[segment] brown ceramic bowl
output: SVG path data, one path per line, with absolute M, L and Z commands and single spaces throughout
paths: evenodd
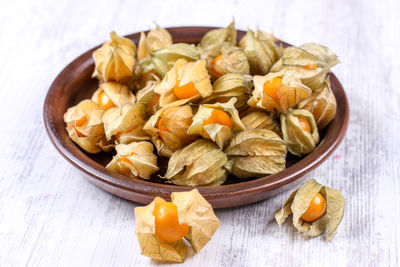
M 90 78 L 94 68 L 92 53 L 98 46 L 81 55 L 66 67 L 57 77 L 49 89 L 44 105 L 44 120 L 47 132 L 57 150 L 70 162 L 76 167 L 85 173 L 89 180 L 101 188 L 113 194 L 129 200 L 144 204 L 151 202 L 156 195 L 168 199 L 172 192 L 192 190 L 192 187 L 178 186 L 167 184 L 156 175 L 149 181 L 134 179 L 109 171 L 104 167 L 112 157 L 111 153 L 88 154 L 83 151 L 68 137 L 63 119 L 63 115 L 67 109 L 85 98 L 90 98 L 93 92 L 97 89 L 98 80 Z M 257 202 L 293 188 L 303 181 L 302 176 L 318 166 L 334 151 L 344 137 L 347 128 L 349 117 L 349 110 L 347 98 L 342 86 L 334 75 L 330 73 L 330 78 L 333 92 L 337 100 L 337 113 L 335 118 L 321 134 L 322 139 L 315 151 L 303 158 L 299 158 L 289 155 L 287 159 L 287 169 L 277 174 L 251 180 L 239 180 L 233 177 L 228 177 L 228 184 L 214 187 L 209 186 L 197 187 L 202 195 L 216 208 L 232 207 Z M 205 33 L 216 28 L 210 27 L 177 27 L 167 29 L 173 37 L 174 42 L 198 43 Z M 167 160 L 160 158 L 159 163 L 161 169 L 160 173 L 165 172 Z M 126 36 L 138 44 L 140 33 L 136 33 Z M 238 30 L 239 40 L 246 32 Z M 284 47 L 289 44 L 280 42 Z

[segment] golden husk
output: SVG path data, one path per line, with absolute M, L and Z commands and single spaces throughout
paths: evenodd
M 271 38 L 269 34 L 259 31 L 254 32 L 251 30 L 249 30 L 239 43 L 239 47 L 242 48 L 247 58 L 248 62 L 250 66 L 250 71 L 252 75 L 263 75 L 267 74 L 274 63 L 278 61 L 281 55 L 275 43 Z
M 120 144 L 115 146 L 117 154 L 113 158 L 108 164 L 106 168 L 112 171 L 120 173 L 136 178 L 150 179 L 151 175 L 159 170 L 157 163 L 157 156 L 153 152 L 153 146 L 150 142 L 143 141 L 139 142 L 133 142 L 129 144 Z M 128 160 L 119 160 L 122 158 L 126 159 Z
M 311 95 L 311 89 L 302 84 L 300 80 L 293 75 L 293 72 L 287 72 L 284 70 L 276 73 L 270 73 L 264 76 L 254 76 L 253 79 L 254 88 L 252 96 L 248 101 L 248 105 L 252 107 L 256 107 L 267 111 L 275 114 L 279 114 L 286 111 L 291 108 L 297 105 L 301 100 L 305 99 Z M 277 94 L 277 101 L 269 95 L 263 93 L 264 84 L 268 81 L 272 81 L 276 77 L 282 77 L 282 83 L 279 87 Z
M 260 177 L 261 176 L 277 173 L 285 169 L 286 159 L 286 146 L 282 139 L 275 133 L 269 130 L 263 129 L 254 129 L 243 131 L 238 133 L 232 138 L 231 142 L 224 152 L 228 155 L 229 161 L 225 164 L 225 168 L 232 174 L 240 178 Z
M 144 59 L 149 56 L 150 52 L 156 50 L 170 46 L 173 42 L 172 37 L 167 30 L 157 25 L 156 24 L 156 28 L 149 31 L 147 37 L 144 32 L 141 32 L 141 34 L 138 47 L 138 60 L 140 60 Z
M 106 83 L 101 83 L 99 87 L 94 93 L 91 99 L 95 102 L 99 104 L 99 98 L 100 94 L 104 91 L 114 104 L 119 107 L 129 103 L 131 104 L 135 103 L 136 99 L 134 95 L 131 92 L 128 87 L 122 84 L 114 82 L 108 82 Z
M 317 124 L 318 129 L 321 130 L 325 128 L 334 118 L 336 113 L 337 106 L 336 99 L 331 89 L 329 77 L 327 77 L 322 87 L 314 91 L 310 97 L 300 102 L 297 106 L 300 109 L 304 109 L 308 110 L 312 113 Z
M 215 81 L 213 85 L 213 89 L 212 94 L 208 97 L 202 99 L 200 103 L 206 103 L 225 102 L 232 98 L 236 98 L 237 100 L 234 106 L 239 110 L 243 109 L 247 107 L 247 102 L 249 98 L 251 93 L 251 89 L 253 85 L 252 81 L 252 77 L 249 75 L 244 75 L 238 74 L 230 73 L 222 76 Z
M 307 110 L 301 109 L 292 109 L 285 113 L 282 113 L 280 117 L 281 123 L 281 128 L 283 136 L 283 140 L 286 142 L 288 150 L 291 154 L 301 157 L 302 156 L 310 153 L 314 150 L 316 146 L 319 141 L 319 135 L 317 127 L 312 113 Z M 299 119 L 295 116 L 300 116 L 305 118 L 309 123 L 311 128 L 310 132 L 303 130 L 300 124 Z
M 102 82 L 106 82 L 113 81 L 121 83 L 128 84 L 133 75 L 133 70 L 136 62 L 135 58 L 136 48 L 135 44 L 129 39 L 119 36 L 114 32 L 110 33 L 111 40 L 105 43 L 98 49 L 93 53 L 93 57 L 95 62 L 95 68 L 94 72 L 92 76 L 98 78 Z
M 155 87 L 159 84 L 160 80 L 150 80 L 146 82 L 146 86 L 137 92 L 136 96 L 138 104 L 139 103 L 145 103 L 146 105 L 146 113 L 150 115 L 153 115 L 156 111 L 160 109 L 159 102 L 160 95 L 154 92 Z
M 245 128 L 240 119 L 239 114 L 237 110 L 234 105 L 236 101 L 236 98 L 231 98 L 227 103 L 223 103 L 207 104 L 200 105 L 199 109 L 196 114 L 193 118 L 193 122 L 190 126 L 188 130 L 188 134 L 193 135 L 199 135 L 214 142 L 222 149 L 228 140 L 230 140 L 234 132 L 243 131 Z M 211 117 L 212 112 L 217 109 L 223 111 L 230 116 L 231 121 L 232 125 L 232 130 L 227 126 L 219 124 L 213 124 L 203 125 L 204 121 Z
M 319 184 L 313 179 L 312 179 L 302 185 L 298 190 L 294 191 L 275 214 L 275 218 L 278 224 L 281 225 L 289 215 L 293 214 L 293 224 L 299 232 L 303 234 L 306 238 L 318 236 L 325 232 L 324 236 L 329 242 L 333 239 L 344 214 L 345 200 L 339 191 Z M 320 218 L 312 223 L 302 220 L 301 217 L 308 208 L 311 202 L 317 193 L 320 193 L 326 199 L 326 210 L 324 215 Z
M 178 214 L 178 219 L 180 223 L 189 225 L 189 230 L 184 238 L 190 243 L 195 252 L 199 252 L 204 246 L 209 241 L 220 225 L 220 221 L 215 215 L 211 205 L 204 198 L 196 189 L 185 192 L 178 192 L 172 193 L 171 198 L 172 202 L 177 206 Z M 144 255 L 160 261 L 182 262 L 186 259 L 187 253 L 187 246 L 182 239 L 176 242 L 168 243 L 159 238 L 155 234 L 155 218 L 153 214 L 155 207 L 165 202 L 162 198 L 156 197 L 150 204 L 144 207 L 139 207 L 135 208 L 136 227 L 136 232 L 141 249 L 141 253 Z
M 160 107 L 176 106 L 180 106 L 190 102 L 194 102 L 199 100 L 212 94 L 213 88 L 211 84 L 210 77 L 207 71 L 204 60 L 199 60 L 195 62 L 188 62 L 184 59 L 178 59 L 172 69 L 166 74 L 161 83 L 156 86 L 154 90 L 155 93 L 160 94 Z M 196 90 L 200 93 L 192 97 L 185 99 L 181 99 L 177 98 L 173 91 L 174 86 L 178 83 L 176 82 L 179 81 L 179 87 L 189 83 L 193 82 Z
M 281 133 L 279 122 L 275 120 L 275 119 L 273 115 L 263 111 L 259 110 L 255 110 L 242 117 L 241 120 L 246 129 L 246 130 L 257 129 L 265 129 L 270 130 L 276 133 L 280 136 L 282 136 L 282 131 Z
M 158 74 L 164 77 L 169 70 L 174 66 L 175 62 L 179 59 L 184 59 L 189 62 L 196 61 L 200 59 L 200 54 L 196 47 L 192 45 L 184 43 L 176 43 L 178 44 L 173 44 L 167 47 L 154 51 L 150 53 L 151 58 L 151 62 Z
M 84 100 L 75 106 L 70 107 L 64 115 L 63 119 L 66 124 L 66 129 L 70 138 L 84 150 L 90 153 L 97 153 L 102 150 L 98 143 L 105 141 L 105 135 L 104 130 L 103 123 L 101 119 L 105 110 L 101 108 L 94 102 L 90 100 Z M 81 125 L 77 127 L 76 122 L 80 120 L 85 116 L 85 122 Z
M 226 170 L 223 167 L 227 161 L 227 157 L 223 151 L 216 146 L 213 142 L 203 139 L 199 139 L 191 144 L 174 152 L 171 157 L 168 164 L 168 168 L 164 178 L 168 179 L 173 183 L 179 185 L 193 186 L 210 185 L 220 185 L 226 180 L 227 174 Z
M 164 108 L 156 112 L 146 123 L 143 129 L 146 133 L 150 135 L 152 141 L 156 147 L 160 156 L 170 157 L 173 152 L 189 144 L 194 141 L 197 137 L 188 135 L 187 132 L 192 122 L 193 117 L 192 108 L 186 104 L 185 106 Z M 162 126 L 168 129 L 168 131 L 161 131 L 157 128 L 158 124 L 161 119 L 163 120 Z

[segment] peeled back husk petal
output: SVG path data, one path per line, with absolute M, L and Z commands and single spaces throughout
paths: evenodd
M 135 97 L 129 89 L 128 87 L 122 84 L 114 82 L 106 82 L 108 83 L 104 83 L 100 84 L 99 89 L 95 91 L 95 92 L 91 98 L 93 102 L 99 103 L 99 97 L 102 92 L 104 92 L 110 99 L 114 104 L 114 105 L 119 107 L 124 105 L 125 104 L 129 103 L 131 104 L 135 103 L 136 99 Z

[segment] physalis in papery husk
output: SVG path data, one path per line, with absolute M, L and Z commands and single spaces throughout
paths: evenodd
M 102 150 L 98 143 L 105 140 L 105 135 L 104 130 L 103 123 L 101 119 L 105 111 L 104 109 L 99 107 L 98 104 L 90 100 L 82 100 L 79 104 L 68 109 L 64 116 L 64 122 L 67 124 L 66 129 L 70 138 L 84 150 L 90 153 L 97 153 Z
M 160 99 L 159 102 L 161 107 L 174 106 L 179 106 L 190 102 L 192 103 L 200 100 L 200 99 L 211 95 L 213 88 L 211 84 L 210 77 L 207 71 L 204 60 L 199 60 L 195 62 L 188 62 L 184 59 L 178 59 L 172 69 L 167 73 L 161 82 L 155 87 L 154 92 L 160 95 Z
M 141 34 L 138 46 L 138 60 L 140 60 L 144 59 L 149 56 L 150 52 L 156 50 L 170 46 L 173 42 L 172 37 L 167 30 L 157 25 L 156 24 L 156 28 L 149 31 L 147 37 L 144 32 L 141 32 Z
M 155 113 L 156 111 L 160 109 L 159 103 L 160 95 L 154 92 L 155 87 L 159 84 L 159 80 L 150 80 L 146 82 L 146 86 L 137 92 L 136 96 L 137 100 L 137 102 L 145 103 L 146 105 L 146 113 L 151 115 Z
M 131 92 L 127 86 L 114 82 L 108 82 L 106 83 L 101 83 L 99 87 L 95 92 L 92 97 L 92 101 L 96 102 L 100 107 L 107 110 L 115 106 L 120 107 L 127 103 L 131 103 L 131 104 L 135 103 L 135 96 Z
M 276 133 L 280 136 L 282 136 L 281 130 L 280 129 L 280 125 L 273 115 L 263 111 L 259 110 L 254 110 L 252 111 L 251 111 L 243 117 L 241 119 L 242 122 L 246 129 L 246 130 L 257 129 L 265 129 L 270 130 Z
M 242 48 L 247 58 L 248 62 L 250 66 L 250 72 L 254 75 L 263 75 L 267 74 L 274 63 L 278 61 L 281 55 L 279 50 L 275 43 L 275 38 L 271 35 L 262 31 L 258 30 L 254 32 L 251 30 L 249 30 L 239 43 L 239 47 Z
M 254 76 L 253 79 L 254 88 L 252 96 L 248 102 L 248 106 L 259 108 L 275 114 L 279 114 L 288 110 L 298 104 L 301 100 L 305 99 L 311 95 L 311 89 L 302 84 L 299 78 L 296 78 L 293 72 L 287 72 L 284 70 L 276 73 L 270 73 L 264 76 Z
M 128 84 L 133 75 L 133 70 L 136 62 L 135 58 L 136 48 L 135 44 L 129 39 L 119 36 L 114 32 L 110 33 L 111 40 L 103 44 L 100 48 L 93 52 L 93 56 L 95 64 L 95 68 L 94 72 L 92 76 L 98 78 L 101 82 L 105 82 L 114 81 L 119 83 Z
M 153 152 L 153 146 L 150 142 L 143 141 L 139 142 L 133 142 L 129 144 L 120 144 L 115 146 L 117 154 L 113 158 L 108 164 L 106 168 L 114 172 L 116 172 L 130 176 L 134 178 L 138 178 L 149 179 L 151 175 L 159 170 L 157 163 L 157 156 Z
M 127 144 L 136 141 L 150 140 L 150 136 L 143 131 L 143 127 L 145 122 L 146 110 L 146 103 L 137 103 L 135 104 L 126 104 L 121 107 L 114 107 L 107 110 L 104 114 L 102 118 L 104 125 L 105 133 L 107 140 L 115 140 L 118 145 L 118 143 Z
M 312 113 L 307 110 L 301 109 L 292 109 L 285 113 L 282 113 L 280 117 L 281 123 L 281 129 L 283 136 L 283 140 L 286 142 L 288 150 L 290 153 L 300 157 L 307 154 L 313 152 L 316 146 L 319 141 L 319 135 L 317 127 Z
M 225 164 L 225 168 L 232 174 L 240 178 L 244 178 L 259 177 L 277 173 L 285 169 L 286 159 L 286 146 L 284 142 L 275 132 L 264 129 L 254 129 L 240 132 L 233 137 L 228 147 L 223 151 L 228 155 L 229 161 Z
M 187 131 L 192 122 L 193 117 L 192 108 L 187 105 L 184 106 L 172 107 L 161 109 L 148 120 L 143 128 L 146 133 L 150 135 L 152 141 L 156 147 L 160 156 L 170 157 L 172 153 L 178 149 L 182 148 L 194 141 L 197 137 L 196 136 L 188 135 Z
M 196 114 L 193 118 L 193 122 L 188 129 L 188 134 L 193 135 L 199 135 L 216 143 L 221 148 L 223 148 L 226 142 L 231 139 L 234 132 L 243 131 L 245 128 L 241 121 L 237 110 L 234 105 L 236 101 L 236 98 L 232 98 L 227 103 L 201 104 Z
M 221 102 L 223 103 L 228 101 L 232 98 L 238 99 L 234 105 L 239 110 L 247 107 L 247 102 L 251 94 L 252 82 L 252 77 L 249 75 L 245 75 L 230 73 L 222 76 L 215 81 L 213 85 L 213 90 L 211 95 L 201 100 L 201 103 L 210 103 Z
M 295 76 L 301 79 L 302 83 L 313 90 L 315 90 L 321 87 L 325 79 L 327 73 L 330 72 L 330 68 L 340 62 L 339 61 L 336 55 L 328 48 L 324 46 L 312 43 L 305 44 L 299 47 L 289 47 L 285 49 L 282 58 L 271 68 L 271 72 L 277 72 L 284 69 L 293 71 Z
M 135 208 L 136 232 L 142 254 L 158 261 L 171 262 L 185 262 L 188 247 L 183 239 L 187 240 L 195 252 L 199 252 L 209 241 L 220 225 L 220 221 L 215 215 L 211 205 L 201 195 L 196 188 L 191 191 L 185 192 L 176 192 L 171 194 L 171 202 L 167 202 L 158 196 L 147 206 Z
M 345 200 L 339 191 L 319 184 L 313 179 L 312 179 L 301 186 L 298 190 L 294 191 L 275 214 L 275 218 L 278 224 L 281 225 L 289 215 L 293 214 L 293 224 L 299 232 L 303 234 L 306 238 L 318 236 L 325 232 L 324 236 L 329 242 L 333 239 L 344 214 Z
M 305 109 L 310 111 L 313 115 L 317 125 L 318 129 L 321 130 L 325 128 L 334 118 L 336 113 L 337 104 L 336 99 L 331 89 L 329 78 L 328 76 L 322 86 L 318 89 L 313 91 L 312 95 L 306 99 L 300 102 L 297 106 L 300 109 Z
M 154 67 L 158 74 L 164 77 L 169 70 L 174 66 L 175 62 L 179 59 L 184 59 L 189 62 L 196 61 L 200 59 L 200 54 L 196 47 L 192 45 L 184 43 L 176 43 L 178 44 L 173 44 L 167 47 L 154 51 L 150 52 L 151 58 L 151 63 Z
M 191 144 L 174 152 L 171 157 L 168 163 L 168 168 L 164 178 L 169 180 L 173 183 L 179 185 L 193 186 L 210 185 L 216 186 L 225 182 L 227 176 L 227 172 L 223 167 L 227 160 L 227 156 L 217 145 L 210 141 L 203 139 L 199 139 Z

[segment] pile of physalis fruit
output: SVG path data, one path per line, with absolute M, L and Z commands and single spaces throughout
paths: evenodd
M 95 68 L 93 76 L 99 80 L 99 86 L 91 98 L 80 102 L 65 113 L 64 118 L 70 138 L 89 154 L 115 150 L 116 154 L 108 164 L 107 169 L 136 178 L 148 179 L 160 169 L 157 163 L 158 156 L 169 158 L 167 172 L 160 177 L 171 183 L 190 186 L 221 185 L 226 181 L 228 173 L 242 179 L 260 177 L 277 173 L 285 169 L 287 152 L 300 157 L 312 152 L 320 140 L 319 134 L 335 117 L 336 101 L 329 82 L 330 67 L 338 63 L 337 56 L 326 47 L 312 43 L 284 48 L 277 45 L 277 38 L 260 30 L 255 31 L 249 30 L 238 43 L 236 30 L 233 21 L 228 27 L 209 31 L 198 44 L 174 43 L 168 31 L 158 26 L 146 34 L 142 33 L 137 48 L 133 42 L 112 32 L 111 39 L 93 53 Z M 172 193 L 170 203 L 157 197 L 148 206 L 135 208 L 136 230 L 142 253 L 156 260 L 181 262 L 185 260 L 189 243 L 196 253 L 210 240 L 220 223 L 209 203 L 196 190 Z M 293 225 L 308 238 L 324 234 L 328 241 L 332 239 L 344 213 L 344 199 L 339 191 L 320 185 L 314 180 L 310 180 L 292 194 L 275 215 L 278 225 L 282 224 L 289 215 L 293 215 Z
M 284 48 L 277 46 L 275 37 L 260 30 L 255 31 L 249 30 L 238 43 L 236 30 L 233 21 L 228 27 L 209 31 L 198 44 L 174 43 L 168 31 L 158 26 L 147 34 L 142 33 L 137 48 L 133 41 L 111 32 L 111 39 L 93 53 L 95 68 L 93 76 L 99 80 L 99 86 L 90 99 L 83 100 L 64 114 L 64 118 L 70 138 L 84 150 L 90 153 L 115 150 L 116 154 L 108 164 L 107 169 L 136 178 L 148 179 L 159 170 L 157 157 L 169 158 L 167 172 L 160 177 L 171 183 L 190 186 L 222 185 L 230 174 L 242 179 L 260 177 L 277 173 L 285 169 L 287 152 L 300 157 L 312 152 L 320 140 L 319 134 L 335 117 L 336 101 L 329 82 L 330 67 L 338 63 L 337 56 L 326 47 L 312 43 Z

